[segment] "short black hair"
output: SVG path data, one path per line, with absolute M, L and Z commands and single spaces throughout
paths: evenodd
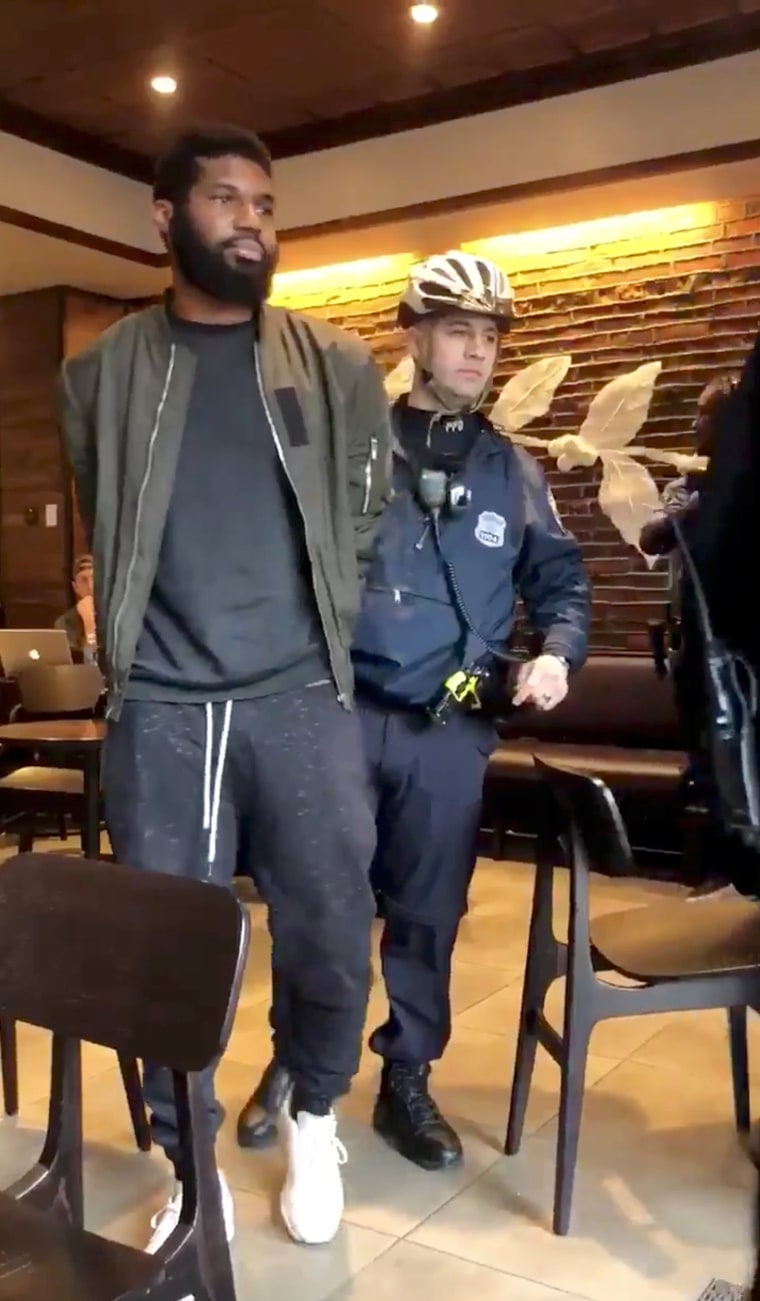
M 93 568 L 93 558 L 91 554 L 81 554 L 75 559 L 72 572 L 74 580 L 84 570 Z
M 273 170 L 271 156 L 262 140 L 254 133 L 243 128 L 221 124 L 192 127 L 179 135 L 157 161 L 154 174 L 153 200 L 165 200 L 175 203 L 183 203 L 200 177 L 200 160 L 230 156 L 247 159 L 259 166 L 270 177 Z

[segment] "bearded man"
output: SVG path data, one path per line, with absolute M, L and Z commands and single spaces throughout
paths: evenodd
M 381 378 L 362 342 L 329 325 L 265 305 L 277 259 L 271 160 L 259 138 L 237 128 L 192 130 L 179 138 L 158 163 L 153 194 L 154 221 L 171 258 L 172 286 L 164 304 L 126 317 L 63 367 L 62 422 L 94 568 L 97 623 L 110 689 L 103 781 L 107 826 L 117 859 L 133 867 L 229 885 L 242 838 L 257 845 L 258 887 L 269 908 L 274 973 L 288 1013 L 276 1027 L 276 1053 L 291 1081 L 282 1120 L 289 1160 L 280 1208 L 292 1238 L 313 1244 L 330 1240 L 338 1229 L 344 1204 L 333 1102 L 347 1090 L 358 1065 L 370 978 L 370 928 L 376 908 L 368 877 L 376 840 L 354 701 L 351 643 L 360 592 L 360 565 L 367 559 L 388 487 L 390 426 Z M 144 1085 L 155 1137 L 175 1168 L 175 1190 L 154 1222 L 149 1251 L 160 1251 L 180 1221 L 183 1173 L 172 1075 L 146 1062 Z M 209 1122 L 216 1132 L 223 1116 L 209 1072 L 205 1085 Z M 233 1234 L 233 1199 L 219 1176 L 228 1238 Z

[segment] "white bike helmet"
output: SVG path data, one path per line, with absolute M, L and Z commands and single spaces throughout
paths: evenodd
M 412 268 L 406 289 L 399 304 L 397 319 L 401 328 L 408 328 L 423 317 L 454 310 L 492 317 L 501 332 L 509 331 L 514 314 L 514 295 L 506 274 L 494 262 L 457 250 L 452 250 L 444 254 L 434 256 Z

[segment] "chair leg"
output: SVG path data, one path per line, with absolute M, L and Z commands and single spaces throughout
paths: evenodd
M 232 1262 L 224 1223 L 222 1201 L 213 1143 L 209 1132 L 201 1090 L 200 1078 L 196 1073 L 183 1077 L 175 1074 L 175 1096 L 180 1143 L 189 1140 L 188 1150 L 195 1155 L 189 1173 L 190 1189 L 183 1188 L 183 1192 L 191 1190 L 194 1183 L 198 1201 L 199 1223 L 198 1251 L 201 1275 L 208 1290 L 209 1301 L 237 1301 Z
M 747 1010 L 745 1006 L 728 1008 L 730 1054 L 736 1130 L 741 1134 L 749 1133 L 751 1127 L 749 1085 L 748 1043 L 747 1036 Z
M 534 973 L 528 970 L 526 974 L 521 1010 L 517 1045 L 504 1150 L 507 1155 L 516 1155 L 520 1148 L 539 1040 L 538 1035 L 537 1018 L 542 1010 L 547 991 L 552 980 L 545 980 L 545 973 L 539 970 Z
M 538 1020 L 543 1010 L 547 992 L 552 984 L 564 971 L 564 947 L 557 944 L 552 931 L 552 905 L 551 882 L 546 887 L 540 884 L 535 897 L 531 921 L 517 1044 L 504 1149 L 506 1155 L 514 1155 L 519 1151 L 535 1062 L 537 1048 L 540 1041 Z
M 506 854 L 506 840 L 507 830 L 505 821 L 498 815 L 494 815 L 492 831 L 492 856 L 495 861 L 504 861 Z
M 508 1156 L 519 1152 L 540 1033 L 539 1019 L 542 1013 L 547 992 L 554 980 L 565 974 L 566 946 L 558 944 L 553 931 L 553 874 L 546 850 L 539 841 L 537 848 L 535 885 L 530 921 L 523 993 L 504 1151 Z
M 50 1099 L 47 1130 L 43 1147 L 37 1165 L 4 1193 L 13 1200 L 20 1201 L 46 1215 L 52 1213 L 71 1228 L 83 1230 L 84 1224 L 81 1043 L 77 1040 L 65 1039 L 53 1034 Z
M 151 1132 L 145 1109 L 142 1087 L 138 1065 L 135 1059 L 126 1058 L 119 1055 L 119 1064 L 137 1146 L 140 1151 L 149 1152 L 152 1146 Z
M 553 1223 L 554 1234 L 565 1236 L 569 1230 L 573 1191 L 583 1104 L 587 1055 L 592 1026 L 576 1005 L 569 982 L 565 997 L 573 1002 L 566 1013 L 564 1041 L 565 1058 L 562 1068 Z
M 4 1016 L 0 1016 L 0 1056 L 2 1068 L 2 1079 L 5 1115 L 10 1116 L 16 1116 L 19 1108 L 18 1085 L 17 1044 L 16 1022 Z
M 58 823 L 58 827 L 59 839 L 64 842 L 68 840 L 68 826 L 66 816 L 63 814 L 59 816 Z
M 19 853 L 29 853 L 33 851 L 36 827 L 34 815 L 27 815 L 22 822 L 19 838 Z

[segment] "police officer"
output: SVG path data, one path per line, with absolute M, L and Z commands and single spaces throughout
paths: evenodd
M 363 605 L 355 632 L 354 667 L 378 831 L 373 880 L 385 920 L 380 951 L 390 1013 L 369 1042 L 384 1061 L 373 1126 L 391 1146 L 420 1167 L 432 1170 L 457 1164 L 463 1154 L 459 1137 L 439 1111 L 429 1091 L 430 1064 L 442 1056 L 451 1032 L 450 983 L 452 954 L 475 863 L 484 774 L 497 737 L 493 725 L 476 706 L 484 673 L 497 667 L 510 639 L 518 594 L 542 643 L 539 657 L 520 667 L 514 701 L 550 710 L 566 696 L 569 671 L 580 666 L 586 653 L 590 593 L 577 544 L 561 525 L 538 463 L 496 430 L 480 409 L 491 388 L 501 337 L 511 328 L 514 295 L 497 265 L 458 251 L 429 259 L 413 270 L 397 315 L 416 365 L 413 388 L 394 408 L 394 489 L 365 579 Z M 286 1074 L 273 1061 L 238 1121 L 241 1146 L 264 1147 L 274 1136 L 273 1119 L 289 1088 Z M 288 1012 L 278 1005 L 276 972 L 273 1019 Z

